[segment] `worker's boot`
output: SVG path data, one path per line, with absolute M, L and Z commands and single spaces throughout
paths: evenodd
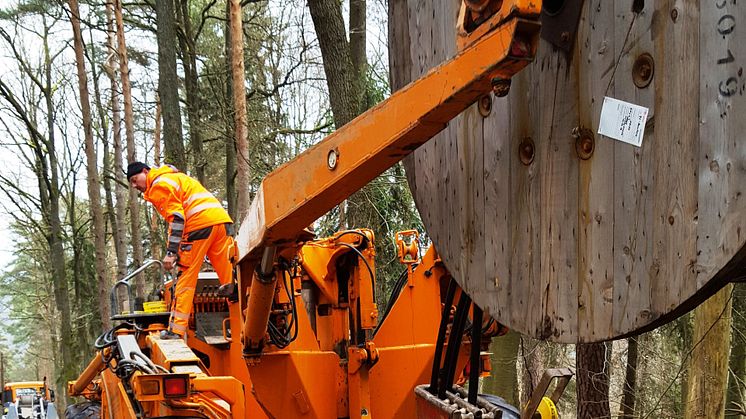
M 181 339 L 182 339 L 182 336 L 169 330 L 165 330 L 161 331 L 159 336 L 161 340 Z

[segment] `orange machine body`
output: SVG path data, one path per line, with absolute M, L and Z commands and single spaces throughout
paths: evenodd
M 385 318 L 379 327 L 379 312 L 371 294 L 376 285 L 362 259 L 374 270 L 372 234 L 368 229 L 341 233 L 327 239 L 306 243 L 293 254 L 298 262 L 299 271 L 285 281 L 278 281 L 278 296 L 287 297 L 286 286 L 292 286 L 297 309 L 297 339 L 282 350 L 269 343 L 259 362 L 248 364 L 254 395 L 269 415 L 276 417 L 351 417 L 411 418 L 415 416 L 414 386 L 429 381 L 438 327 L 442 311 L 440 290 L 450 278 L 438 258 L 434 248 L 430 248 L 413 272 L 400 279 L 409 284 L 403 287 Z M 283 314 L 272 314 L 270 321 L 279 324 L 290 322 Z M 287 302 L 286 298 L 278 298 L 272 312 L 279 313 Z M 369 243 L 358 255 L 346 245 L 360 247 L 363 241 Z M 467 342 L 464 346 L 461 369 L 465 363 L 469 346 Z M 315 291 L 304 297 L 303 292 L 310 289 Z
M 157 333 L 165 329 L 164 324 L 154 323 L 147 327 L 121 327 L 113 331 L 110 337 L 112 344 L 101 350 L 78 379 L 68 384 L 68 395 L 81 396 L 100 403 L 100 417 L 128 418 L 145 417 L 205 417 L 221 419 L 246 417 L 247 405 L 243 383 L 234 376 L 212 376 L 199 357 L 181 340 L 161 340 Z M 147 359 L 144 367 L 128 369 L 133 362 Z M 112 356 L 118 351 L 120 356 Z M 133 315 L 130 320 L 137 320 Z
M 121 327 L 109 339 L 118 341 L 118 349 L 104 348 L 94 359 L 78 380 L 69 384 L 69 393 L 101 402 L 102 415 L 120 418 L 203 415 L 212 418 L 242 417 L 313 418 L 365 417 L 410 418 L 416 415 L 414 387 L 429 381 L 442 309 L 441 291 L 451 279 L 432 246 L 420 259 L 416 241 L 409 241 L 410 252 L 399 280 L 398 292 L 391 296 L 390 309 L 380 314 L 373 293 L 375 286 L 374 238 L 371 230 L 350 230 L 325 239 L 308 241 L 285 249 L 278 259 L 282 265 L 275 273 L 280 277 L 270 319 L 274 327 L 289 336 L 284 348 L 269 339 L 260 361 L 246 364 L 240 340 L 231 338 L 231 323 L 240 318 L 239 305 L 218 294 L 216 274 L 207 272 L 200 277 L 186 341 L 159 339 L 157 332 L 165 328 L 164 324 L 154 323 L 145 328 Z M 129 351 L 142 353 L 155 365 L 153 373 L 137 371 L 124 380 L 116 372 L 122 358 L 137 359 L 138 355 L 120 356 Z M 203 336 L 202 317 L 215 313 L 221 320 L 220 336 Z M 166 379 L 185 379 L 185 393 L 169 396 L 165 394 Z M 471 342 L 462 342 L 457 371 L 464 371 Z M 119 351 L 120 357 L 114 358 L 111 351 Z M 399 246 L 405 240 L 399 235 Z

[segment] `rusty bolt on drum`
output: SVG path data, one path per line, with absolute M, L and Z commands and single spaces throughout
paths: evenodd
M 529 137 L 525 137 L 521 142 L 519 146 L 519 157 L 522 163 L 527 166 L 533 162 L 535 155 L 535 149 L 533 140 Z
M 511 79 L 494 78 L 492 81 L 492 85 L 493 93 L 498 97 L 503 97 L 507 96 L 510 90 L 511 83 Z
M 592 131 L 586 128 L 575 127 L 572 131 L 571 135 L 575 138 L 575 146 L 578 157 L 583 160 L 588 160 L 593 155 L 595 148 L 595 139 Z
M 654 61 L 652 56 L 648 53 L 644 53 L 638 56 L 633 65 L 632 70 L 633 83 L 639 88 L 644 88 L 648 86 L 653 79 L 654 73 Z
M 479 99 L 478 104 L 478 108 L 479 112 L 482 117 L 486 117 L 490 115 L 492 107 L 492 99 L 490 95 L 484 95 Z

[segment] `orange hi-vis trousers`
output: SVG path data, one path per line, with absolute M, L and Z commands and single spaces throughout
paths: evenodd
M 177 265 L 180 271 L 177 278 L 171 310 L 169 330 L 182 336 L 186 334 L 190 315 L 192 311 L 194 295 L 199 273 L 205 256 L 208 257 L 222 284 L 230 283 L 232 281 L 233 267 L 230 259 L 234 250 L 234 240 L 227 232 L 227 224 L 219 224 L 186 234 L 179 246 Z

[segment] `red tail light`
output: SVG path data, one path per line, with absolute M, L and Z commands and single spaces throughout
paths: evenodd
M 180 376 L 182 377 L 170 377 L 164 378 L 164 393 L 165 397 L 173 398 L 176 397 L 185 397 L 188 393 L 188 377 Z

